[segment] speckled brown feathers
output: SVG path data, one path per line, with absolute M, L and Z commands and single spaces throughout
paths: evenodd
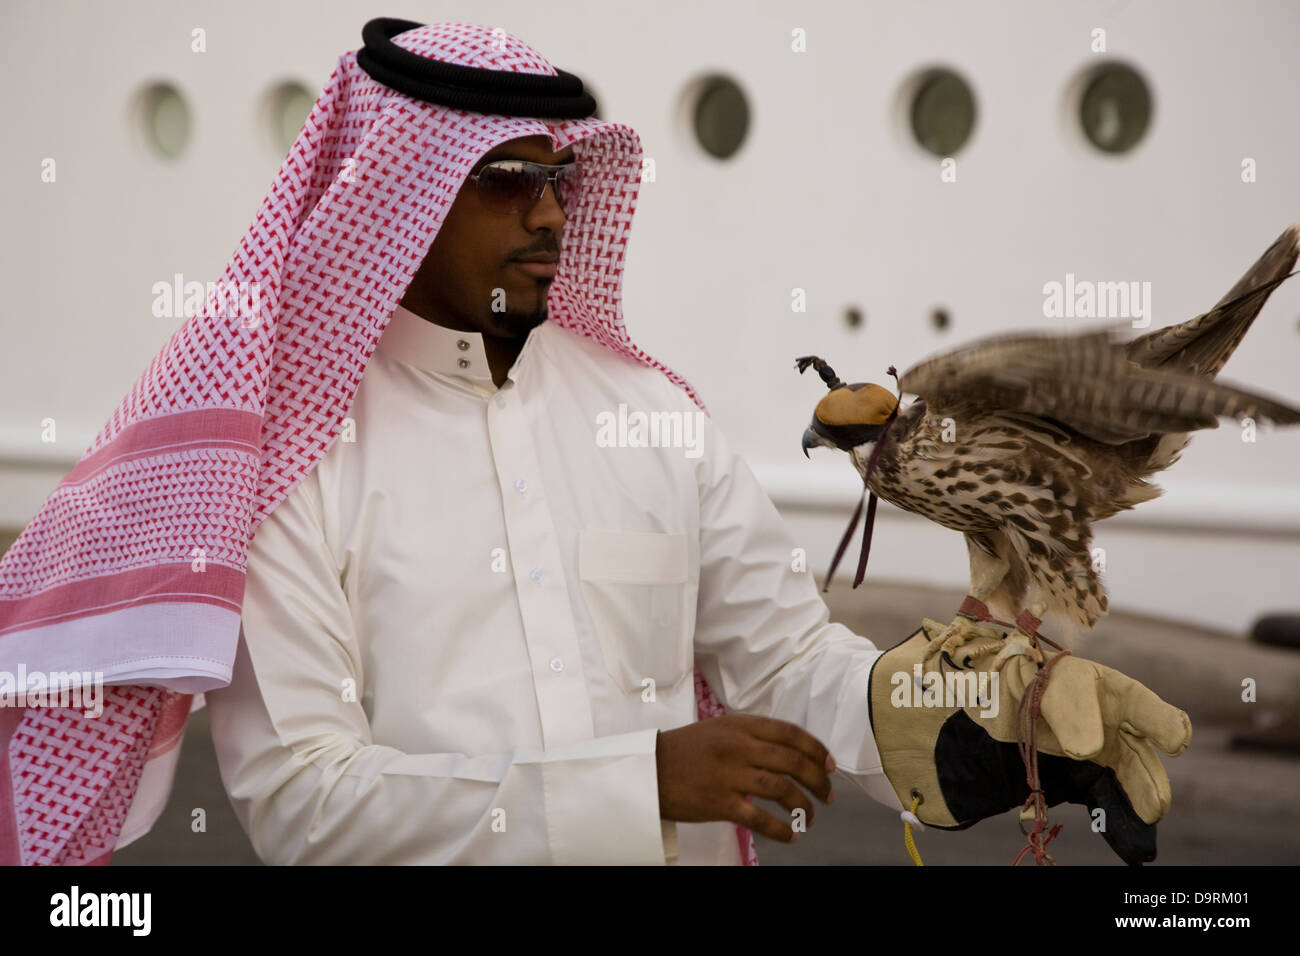
M 1091 523 L 1160 495 L 1148 478 L 1175 462 L 1193 430 L 1217 427 L 1219 418 L 1249 418 L 1286 425 L 1300 423 L 1300 410 L 1263 395 L 1213 380 L 1243 338 L 1271 292 L 1296 266 L 1300 227 L 1290 226 L 1211 311 L 1180 324 L 1126 340 L 1120 328 L 1104 328 L 1071 335 L 1032 333 L 994 336 L 923 361 L 901 376 L 901 391 L 917 395 L 886 434 L 869 486 L 883 499 L 967 535 L 973 589 L 998 616 L 1013 617 L 1020 609 L 1039 603 L 1082 628 L 1090 628 L 1108 608 L 1099 560 L 1093 555 Z M 840 440 L 848 431 L 825 430 L 815 424 L 815 442 L 845 448 L 861 474 L 874 445 Z

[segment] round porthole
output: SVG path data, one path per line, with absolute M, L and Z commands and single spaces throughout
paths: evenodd
M 971 137 L 976 122 L 976 108 L 974 96 L 969 84 L 953 71 L 941 68 L 926 71 L 913 81 L 909 107 L 910 128 L 915 141 L 925 150 L 939 157 L 950 157 L 957 153 Z
M 138 96 L 137 117 L 145 143 L 158 155 L 167 159 L 174 159 L 182 153 L 190 138 L 190 110 L 177 88 L 168 83 L 159 82 L 147 86 Z
M 743 92 L 735 82 L 725 76 L 711 76 L 698 83 L 693 93 L 691 108 L 692 129 L 697 142 L 711 156 L 721 159 L 730 158 L 738 152 L 749 130 L 750 114 L 747 100 Z
M 269 97 L 269 119 L 271 136 L 277 148 L 286 153 L 295 141 L 315 103 L 316 96 L 302 84 L 295 81 L 285 81 L 273 88 Z
M 1107 63 L 1089 71 L 1084 81 L 1078 104 L 1078 120 L 1084 136 L 1095 148 L 1108 153 L 1122 153 L 1133 149 L 1143 138 L 1150 124 L 1152 113 L 1152 99 L 1147 83 L 1137 71 L 1123 63 Z

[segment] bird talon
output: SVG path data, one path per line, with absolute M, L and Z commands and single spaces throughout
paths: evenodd
M 963 616 L 959 615 L 947 626 L 937 638 L 930 643 L 925 656 L 925 662 L 938 655 L 954 668 L 961 669 L 967 667 L 973 652 L 968 652 L 963 655 L 966 662 L 959 667 L 955 662 L 955 655 L 958 649 L 971 642 L 976 640 L 981 636 L 975 630 L 977 623 Z
M 1014 656 L 1025 656 L 1035 663 L 1041 664 L 1044 659 L 1042 652 L 1037 646 L 1033 637 L 1018 629 L 1006 636 L 1001 649 L 991 664 L 991 669 L 995 671 L 1000 670 L 1002 666 Z

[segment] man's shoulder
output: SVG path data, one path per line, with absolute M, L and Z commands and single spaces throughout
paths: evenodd
M 599 370 L 602 376 L 620 388 L 633 388 L 647 399 L 653 399 L 665 406 L 676 407 L 680 405 L 698 408 L 682 388 L 672 382 L 662 370 L 646 364 L 631 355 L 617 351 L 575 329 L 554 325 L 550 330 L 550 339 L 558 350 Z

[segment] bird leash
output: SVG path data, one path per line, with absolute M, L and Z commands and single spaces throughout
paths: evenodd
M 1044 664 L 1040 664 L 1037 673 L 1025 690 L 1018 712 L 1018 742 L 1020 754 L 1026 768 L 1027 781 L 1030 791 L 1025 803 L 1021 810 L 1020 828 L 1027 841 L 1011 865 L 1017 866 L 1027 851 L 1033 853 L 1036 865 L 1056 865 L 1056 861 L 1047 851 L 1046 847 L 1062 830 L 1063 825 L 1058 823 L 1048 830 L 1048 808 L 1038 775 L 1037 727 L 1042 697 L 1046 690 L 1051 666 L 1071 651 L 1061 650 Z M 1033 814 L 1033 826 L 1028 832 L 1024 828 L 1024 818 L 1031 810 Z
M 1038 629 L 1042 621 L 1029 611 L 1022 609 L 1014 624 L 994 618 L 984 603 L 968 594 L 957 613 L 979 623 L 1018 628 L 1036 642 L 1041 641 L 1056 649 L 1057 653 L 1044 663 L 1040 663 L 1036 674 L 1026 687 L 1018 708 L 1017 741 L 1019 752 L 1026 769 L 1026 779 L 1029 793 L 1020 811 L 1020 828 L 1027 842 L 1010 865 L 1017 866 L 1028 852 L 1032 852 L 1036 865 L 1056 865 L 1056 860 L 1046 851 L 1047 844 L 1057 837 L 1064 826 L 1059 823 L 1048 829 L 1048 809 L 1038 770 L 1037 725 L 1041 712 L 1041 700 L 1046 691 L 1051 669 L 1056 662 L 1072 652 L 1044 636 Z M 1034 822 L 1027 832 L 1023 823 L 1031 813 Z
M 862 515 L 864 501 L 866 501 L 866 518 L 860 555 L 852 587 L 856 589 L 863 581 L 869 556 L 878 498 L 869 487 L 869 481 L 892 424 L 896 420 L 901 404 L 901 388 L 896 367 L 891 365 L 886 371 L 899 386 L 899 398 L 886 420 L 870 454 L 863 475 L 863 492 L 849 524 L 835 552 L 822 589 L 824 594 L 828 589 L 832 578 Z M 820 374 L 823 368 L 817 367 Z

